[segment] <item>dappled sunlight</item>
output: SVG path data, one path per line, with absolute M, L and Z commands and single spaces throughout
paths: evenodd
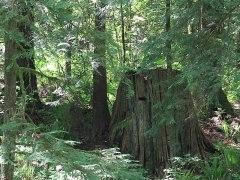
M 77 0 L 73 1 L 59 0 L 45 0 L 41 1 L 25 0 L 0 0 L 0 149 L 1 179 L 6 180 L 116 180 L 151 180 L 222 179 L 231 180 L 240 179 L 240 65 L 240 1 L 196 0 L 181 1 L 175 0 L 158 1 L 154 0 L 133 1 Z

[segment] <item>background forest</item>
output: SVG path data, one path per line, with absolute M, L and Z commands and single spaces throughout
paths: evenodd
M 1 180 L 24 179 L 170 179 L 240 179 L 239 165 L 240 121 L 238 117 L 238 104 L 240 100 L 240 4 L 239 0 L 106 0 L 0 0 L 0 69 L 1 102 L 0 106 L 1 156 Z M 203 127 L 212 122 L 217 123 L 212 126 L 224 135 L 225 143 L 209 141 Z

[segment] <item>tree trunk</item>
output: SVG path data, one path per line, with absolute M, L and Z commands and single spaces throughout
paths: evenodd
M 210 100 L 207 107 L 210 115 L 212 115 L 212 111 L 216 108 L 220 107 L 227 113 L 233 115 L 234 111 L 231 104 L 228 100 L 227 97 L 222 88 L 222 79 L 220 74 L 223 70 L 221 63 L 219 61 L 220 57 L 217 55 L 220 54 L 221 56 L 221 52 L 223 48 L 219 39 L 224 30 L 223 17 L 224 1 L 220 0 L 219 4 L 215 5 L 208 2 L 207 1 L 203 3 L 202 14 L 202 22 L 203 31 L 208 31 L 207 36 L 207 42 L 203 48 L 206 51 L 211 51 L 211 55 L 205 58 L 210 62 L 205 62 L 212 67 L 208 69 L 211 71 L 206 73 L 206 74 L 202 76 L 202 80 L 208 83 L 204 93 Z
M 72 68 L 72 35 L 71 37 L 72 26 L 71 22 L 69 22 L 66 28 L 67 32 L 67 44 L 68 44 L 66 48 L 65 59 L 65 63 L 66 79 L 67 83 L 70 84 L 71 80 Z
M 142 164 L 153 173 L 163 174 L 163 169 L 171 167 L 171 162 L 170 158 L 187 154 L 204 156 L 206 151 L 213 152 L 216 150 L 204 135 L 199 125 L 190 92 L 185 89 L 185 85 L 172 85 L 172 92 L 171 101 L 165 101 L 167 94 L 167 70 L 158 68 L 150 70 L 145 74 L 135 74 L 135 72 L 130 72 L 126 74 L 126 80 L 121 82 L 119 86 L 115 103 L 114 103 L 112 119 L 110 124 L 111 136 L 111 143 L 119 143 L 121 150 L 125 153 L 129 153 L 140 160 L 141 165 Z M 172 75 L 173 81 L 180 72 L 176 71 L 172 71 Z M 169 118 L 169 108 L 174 118 L 174 123 Z M 134 93 L 131 97 L 130 95 Z
M 16 110 L 16 65 L 17 45 L 16 40 L 12 38 L 12 34 L 16 34 L 15 30 L 17 29 L 16 17 L 12 17 L 14 18 L 9 19 L 7 25 L 5 37 L 5 59 L 4 78 L 5 83 L 4 92 L 4 123 L 8 123 L 15 120 Z M 3 133 L 3 140 L 2 144 L 3 156 L 4 162 L 1 167 L 1 180 L 13 180 L 14 170 L 14 153 L 13 153 L 15 149 L 15 134 L 14 130 L 5 130 Z M 14 4 L 15 0 L 11 3 Z M 16 9 L 13 6 L 12 9 Z
M 166 48 L 166 53 L 167 51 L 166 58 L 167 67 L 168 75 L 168 80 L 171 80 L 172 64 L 172 59 L 171 48 L 172 50 L 171 45 L 171 39 L 167 39 L 165 44 Z M 166 15 L 165 13 L 166 21 L 166 33 L 169 33 L 171 28 L 171 15 L 170 17 L 171 4 L 170 0 L 166 0 Z
M 37 79 L 36 74 L 34 74 L 32 70 L 36 70 L 35 66 L 34 53 L 34 41 L 33 36 L 34 34 L 32 30 L 33 26 L 34 19 L 33 14 L 33 9 L 32 5 L 30 1 L 27 2 L 23 2 L 19 3 L 19 7 L 22 9 L 20 17 L 21 19 L 20 23 L 21 22 L 18 26 L 19 31 L 23 34 L 21 46 L 19 50 L 23 54 L 17 60 L 18 66 L 23 68 L 22 75 L 22 79 L 24 83 L 23 86 L 25 87 L 21 87 L 21 94 L 25 96 L 26 94 L 28 97 L 33 99 L 33 101 L 28 101 L 27 103 L 27 107 L 29 111 L 29 113 L 34 109 L 41 109 L 42 107 L 42 103 L 39 97 L 37 85 Z M 25 19 L 23 21 L 23 18 L 27 18 Z M 21 82 L 21 77 L 20 80 Z
M 105 65 L 106 65 L 105 54 L 106 50 L 105 43 L 106 43 L 105 38 L 105 31 L 106 27 L 105 22 L 105 13 L 103 9 L 104 7 L 105 9 L 105 4 L 102 2 L 100 2 L 99 7 L 96 7 L 97 13 L 96 11 L 95 22 L 96 31 L 95 40 L 95 46 L 94 53 L 95 55 L 93 63 L 93 135 L 96 136 L 106 134 L 107 132 L 110 120 L 110 115 L 107 102 L 107 75 Z
M 71 48 L 71 44 L 70 47 L 67 47 L 67 50 L 65 56 L 66 56 L 65 65 L 66 73 L 66 77 L 67 83 L 70 83 L 71 79 L 71 60 L 72 62 L 71 58 L 72 54 Z M 72 42 L 68 42 L 70 45 L 71 43 Z
M 120 5 L 121 21 L 121 31 L 122 47 L 122 58 L 121 65 L 124 66 L 126 61 L 126 52 L 125 37 L 125 28 L 124 13 L 123 7 L 123 3 L 122 1 Z

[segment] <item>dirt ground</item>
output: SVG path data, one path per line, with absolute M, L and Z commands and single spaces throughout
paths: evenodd
M 240 140 L 240 133 L 237 131 L 240 130 L 240 119 L 238 113 L 240 109 L 236 109 L 236 107 L 235 106 L 236 112 L 237 112 L 235 116 L 228 116 L 224 117 L 224 118 L 219 115 L 216 115 L 211 118 L 202 120 L 199 120 L 199 123 L 206 137 L 214 144 L 219 142 L 230 145 L 231 146 L 239 146 Z M 106 136 L 91 138 L 90 133 L 89 135 L 90 128 L 86 129 L 87 128 L 83 129 L 82 129 L 80 134 L 79 135 L 79 140 L 81 143 L 78 148 L 80 148 L 86 150 L 102 149 L 111 147 L 108 140 L 107 136 Z M 224 123 L 228 124 L 227 125 L 227 129 L 224 130 Z
M 208 139 L 213 143 L 221 142 L 222 143 L 227 144 L 231 146 L 239 146 L 240 144 L 240 132 L 239 134 L 240 128 L 240 104 L 236 102 L 232 102 L 235 113 L 234 117 L 228 115 L 224 117 L 220 116 L 221 115 L 216 115 L 211 118 L 204 120 L 200 120 L 199 122 L 202 129 Z M 228 125 L 228 126 L 224 128 L 224 124 Z

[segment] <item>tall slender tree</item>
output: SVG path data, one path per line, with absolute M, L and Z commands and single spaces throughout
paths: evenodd
M 121 36 L 122 42 L 122 60 L 121 64 L 124 65 L 126 61 L 126 52 L 125 37 L 125 24 L 124 15 L 123 10 L 124 12 L 123 7 L 123 3 L 121 0 L 120 4 L 120 8 L 121 20 L 121 34 L 122 38 Z
M 17 1 L 11 0 L 7 2 L 9 6 L 7 10 L 7 14 L 11 17 L 6 21 L 5 28 L 5 59 L 4 78 L 5 82 L 4 95 L 4 123 L 9 123 L 15 120 L 16 110 L 16 58 L 18 54 L 16 36 L 17 32 L 17 16 L 13 13 L 18 11 Z M 2 146 L 4 163 L 1 166 L 1 180 L 13 180 L 14 170 L 14 160 L 15 138 L 15 134 L 14 130 L 10 129 L 3 132 L 3 139 Z
M 172 67 L 172 62 L 171 45 L 171 37 L 169 37 L 169 34 L 168 34 L 166 42 L 166 52 L 167 50 L 166 58 L 167 66 L 168 74 L 168 78 L 171 79 Z M 171 6 L 171 2 L 170 0 L 166 0 L 166 33 L 169 33 L 170 32 L 171 24 L 171 18 L 170 14 Z
M 94 49 L 93 71 L 93 132 L 94 136 L 106 134 L 110 121 L 110 115 L 108 107 L 107 98 L 107 84 L 106 61 L 105 57 L 106 49 L 106 14 L 106 1 L 102 0 L 98 3 L 96 3 L 95 27 L 96 29 Z
M 71 68 L 72 64 L 71 66 L 72 56 L 72 41 L 71 37 L 72 39 L 71 35 L 72 25 L 70 21 L 67 25 L 66 30 L 67 28 L 67 45 L 65 55 L 65 62 L 66 78 L 68 83 L 70 82 L 71 78 L 72 71 Z

